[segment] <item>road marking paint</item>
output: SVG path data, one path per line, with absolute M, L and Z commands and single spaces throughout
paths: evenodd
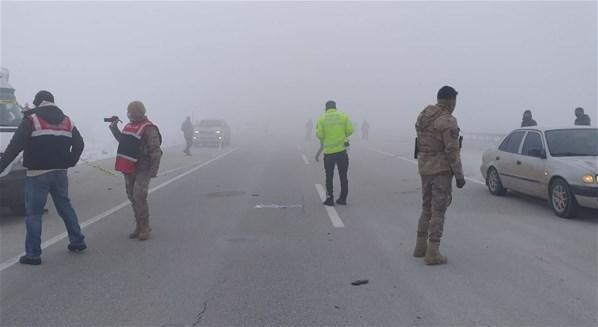
M 305 164 L 308 165 L 310 164 L 308 159 L 305 154 L 302 154 L 302 157 Z
M 336 228 L 341 228 L 345 227 L 344 223 L 343 222 L 335 208 L 331 206 L 324 206 L 332 223 L 332 225 Z M 316 189 L 322 201 L 326 201 L 326 193 L 322 185 L 320 184 L 315 184 Z
M 204 167 L 215 161 L 236 151 L 238 147 L 227 152 L 221 154 L 177 176 L 150 189 L 147 193 L 150 194 Z M 106 211 L 97 215 L 96 216 L 81 223 L 80 225 L 82 229 L 101 220 L 126 207 L 130 205 L 130 201 L 125 201 Z M 42 243 L 41 246 L 42 250 L 63 240 L 68 236 L 66 232 L 64 232 Z M 0 272 L 1 272 L 17 263 L 20 257 L 26 254 L 22 253 L 15 257 L 5 261 L 0 264 Z
M 304 206 L 300 204 L 281 205 L 275 204 L 259 204 L 254 207 L 255 208 L 259 209 L 270 208 L 276 209 L 295 208 L 301 208 Z
M 375 149 L 370 147 L 365 147 L 373 151 L 382 154 L 386 156 L 399 159 L 413 164 L 417 164 L 417 160 L 412 159 L 401 156 L 397 154 L 394 154 L 380 150 Z M 466 176 L 465 179 L 472 182 L 482 185 L 486 185 L 485 182 L 479 180 L 475 178 L 469 177 Z

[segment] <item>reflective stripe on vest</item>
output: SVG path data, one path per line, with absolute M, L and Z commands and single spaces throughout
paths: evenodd
M 33 128 L 31 135 L 31 137 L 48 136 L 60 136 L 72 138 L 73 124 L 69 117 L 67 116 L 58 124 L 51 124 L 46 121 L 42 118 L 36 114 L 32 114 L 27 117 L 32 122 Z
M 148 120 L 141 122 L 128 123 L 121 132 L 121 139 L 119 143 L 115 165 L 115 170 L 128 174 L 135 172 L 138 159 L 141 150 L 142 138 L 145 128 L 149 126 L 156 126 Z

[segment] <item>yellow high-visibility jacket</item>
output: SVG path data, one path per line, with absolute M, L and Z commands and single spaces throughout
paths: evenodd
M 316 134 L 317 136 L 323 144 L 325 154 L 331 154 L 341 152 L 346 150 L 345 143 L 350 135 L 353 133 L 353 127 L 351 121 L 346 113 L 340 112 L 335 109 L 328 109 L 319 119 L 316 126 Z

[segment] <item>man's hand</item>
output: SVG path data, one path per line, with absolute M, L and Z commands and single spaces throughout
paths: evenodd
M 456 184 L 457 188 L 461 189 L 465 186 L 466 182 L 464 178 L 457 178 L 456 180 Z
M 111 128 L 117 128 L 118 126 L 119 120 L 114 120 L 116 121 L 111 122 L 109 126 Z

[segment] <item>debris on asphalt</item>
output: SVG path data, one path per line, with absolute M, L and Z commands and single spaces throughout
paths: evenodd
M 351 283 L 353 286 L 357 286 L 367 284 L 369 283 L 369 280 L 365 279 L 361 280 L 357 280 Z

